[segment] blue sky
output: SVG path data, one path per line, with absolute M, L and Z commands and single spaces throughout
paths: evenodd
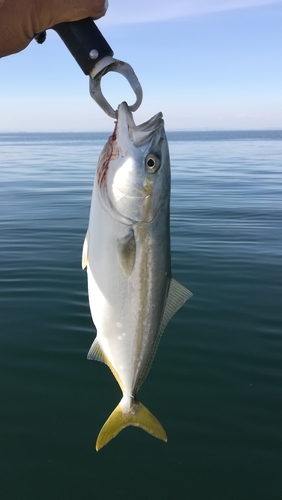
M 111 0 L 106 17 L 96 23 L 115 52 L 115 57 L 128 62 L 133 66 L 143 87 L 144 99 L 141 107 L 135 114 L 136 123 L 146 120 L 159 111 L 163 112 L 167 130 L 278 129 L 282 129 L 282 1 L 250 0 L 155 0 Z M 23 52 L 0 60 L 1 91 L 0 102 L 0 131 L 110 131 L 113 127 L 113 120 L 104 114 L 88 94 L 88 80 L 55 32 L 48 30 L 46 43 L 40 46 L 34 42 Z M 127 83 L 121 76 L 111 73 L 103 78 L 104 93 L 115 108 L 123 100 L 133 101 L 132 95 Z

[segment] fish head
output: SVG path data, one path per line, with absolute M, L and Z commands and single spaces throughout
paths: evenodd
M 146 122 L 140 125 L 136 125 L 131 112 L 125 101 L 118 107 L 116 127 L 108 145 L 109 151 L 105 170 L 103 196 L 108 198 L 107 202 L 121 218 L 136 222 L 150 222 L 168 207 L 170 195 L 170 166 L 168 145 L 164 128 L 162 113 L 158 113 Z

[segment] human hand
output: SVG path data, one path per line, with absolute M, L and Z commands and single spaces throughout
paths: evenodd
M 55 25 L 62 22 L 75 21 L 90 17 L 93 19 L 97 19 L 105 15 L 108 4 L 107 0 L 9 0 L 0 0 L 0 58 L 20 51 L 27 47 L 27 46 L 33 38 L 35 33 L 38 33 Z

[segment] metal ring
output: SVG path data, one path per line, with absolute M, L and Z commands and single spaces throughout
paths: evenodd
M 140 107 L 143 97 L 143 93 L 141 85 L 132 67 L 127 63 L 115 59 L 111 57 L 106 57 L 100 61 L 100 66 L 96 67 L 90 74 L 90 93 L 92 97 L 103 110 L 108 115 L 113 118 L 117 118 L 117 111 L 113 109 L 102 93 L 101 88 L 101 80 L 104 75 L 110 71 L 119 73 L 126 78 L 136 96 L 136 100 L 134 104 L 130 105 L 129 108 L 132 111 L 136 111 Z

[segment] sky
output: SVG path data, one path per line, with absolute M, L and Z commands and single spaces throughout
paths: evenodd
M 133 0 L 109 0 L 109 8 L 105 17 L 96 23 L 112 48 L 116 58 L 126 61 L 133 67 L 143 87 L 144 97 L 141 107 L 133 114 L 137 125 L 159 111 L 163 112 L 167 130 L 219 130 L 282 129 L 282 0 Z M 107 116 L 90 97 L 88 86 L 89 82 L 57 34 L 52 30 L 48 30 L 46 43 L 39 45 L 33 41 L 24 52 L 0 59 L 0 132 L 37 131 L 112 131 L 113 119 Z M 133 102 L 134 98 L 127 81 L 120 75 L 111 73 L 102 78 L 102 90 L 114 109 L 123 101 Z

